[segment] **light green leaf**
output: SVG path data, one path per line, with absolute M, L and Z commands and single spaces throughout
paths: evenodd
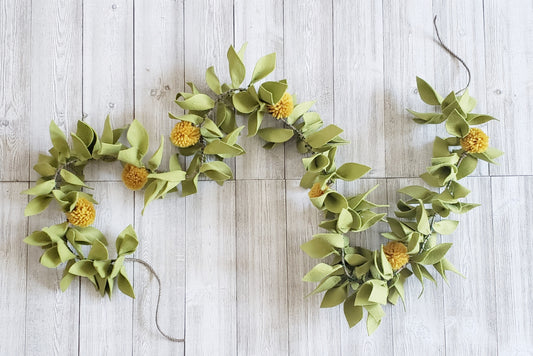
M 40 213 L 48 207 L 53 198 L 49 196 L 37 196 L 37 197 L 31 200 L 26 207 L 24 211 L 24 216 L 30 216 L 35 215 Z
M 33 233 L 28 236 L 23 240 L 26 244 L 34 246 L 44 246 L 49 245 L 52 241 L 49 235 L 42 231 L 34 231 Z
M 292 112 L 287 119 L 288 124 L 294 124 L 297 120 L 300 117 L 304 114 L 313 106 L 315 102 L 313 101 L 307 101 L 309 102 L 304 102 L 299 104 L 295 106 Z
M 421 254 L 412 257 L 412 260 L 415 262 L 426 265 L 432 265 L 440 261 L 445 255 L 452 245 L 452 243 L 444 243 L 437 245 Z
M 93 244 L 88 256 L 88 259 L 97 260 L 107 260 L 109 257 L 108 251 L 104 244 L 98 240 L 94 240 Z
M 120 273 L 117 277 L 117 283 L 120 291 L 134 299 L 135 295 L 133 289 L 129 280 L 124 266 L 120 269 Z
M 446 129 L 448 133 L 457 137 L 463 137 L 467 135 L 470 129 L 468 124 L 465 119 L 461 116 L 457 110 L 454 110 L 448 117 L 446 124 Z
M 53 246 L 45 251 L 41 257 L 40 259 L 40 263 L 44 266 L 50 268 L 54 268 L 58 266 L 61 262 L 61 259 L 58 252 L 58 248 L 57 246 Z
M 171 119 L 179 120 L 193 123 L 194 125 L 198 126 L 202 124 L 204 120 L 204 118 L 200 116 L 193 114 L 187 114 L 179 116 L 175 116 L 171 113 L 169 112 L 168 114 Z
M 429 84 L 422 79 L 418 77 L 416 79 L 418 91 L 421 98 L 424 102 L 430 105 L 439 105 L 441 104 L 443 100 L 442 96 L 437 93 Z
M 73 155 L 77 156 L 81 161 L 85 161 L 90 159 L 91 158 L 91 154 L 82 139 L 73 133 L 71 133 L 72 140 L 73 146 Z
M 226 143 L 221 140 L 214 140 L 207 145 L 204 149 L 204 153 L 207 154 L 218 155 L 224 158 L 227 158 L 237 156 L 243 154 L 244 152 L 242 149 L 235 145 L 230 145 Z
M 347 289 L 347 284 L 346 286 L 342 286 L 334 288 L 329 289 L 325 294 L 321 303 L 320 308 L 329 308 L 334 307 L 344 302 L 348 294 Z
M 57 247 L 57 251 L 60 258 L 61 263 L 63 263 L 71 260 L 76 258 L 76 257 L 67 246 L 63 241 L 58 241 Z
M 70 268 L 70 267 L 76 262 L 72 260 L 67 263 L 67 264 L 63 272 L 62 278 L 60 282 L 60 287 L 63 293 L 64 292 L 65 292 L 68 288 L 73 280 L 75 279 L 75 275 L 72 274 L 68 272 Z
M 276 66 L 276 53 L 271 53 L 259 59 L 255 67 L 252 75 L 252 79 L 250 85 L 264 78 L 274 70 Z
M 199 171 L 201 173 L 203 173 L 210 178 L 220 183 L 229 179 L 232 179 L 233 175 L 230 167 L 225 163 L 221 161 L 213 161 L 202 164 Z
M 250 113 L 254 111 L 258 108 L 259 104 L 247 91 L 243 91 L 235 94 L 232 97 L 232 101 L 234 106 L 236 110 L 242 113 Z
M 59 160 L 63 162 L 67 158 L 70 156 L 70 151 L 66 137 L 62 130 L 58 127 L 54 121 L 51 121 L 49 128 L 51 140 L 54 147 L 59 156 Z
M 93 265 L 92 261 L 88 260 L 82 260 L 77 262 L 76 262 L 70 267 L 69 272 L 70 273 L 74 275 L 86 277 L 90 277 L 95 275 L 97 272 Z
M 323 263 L 319 263 L 312 268 L 303 278 L 303 281 L 310 282 L 319 282 L 324 278 L 342 269 L 342 265 L 338 265 L 334 267 L 328 264 Z
M 270 81 L 268 82 L 264 82 L 259 88 L 258 94 L 260 99 L 268 104 L 272 105 L 277 103 L 282 97 L 286 90 L 288 86 L 285 82 L 281 81 L 276 82 L 274 81 Z
M 469 113 L 467 116 L 466 121 L 467 121 L 469 125 L 480 125 L 484 123 L 488 122 L 492 120 L 496 120 L 499 121 L 497 119 L 491 116 L 483 114 L 479 114 Z
M 362 264 L 367 262 L 368 260 L 367 258 L 359 254 L 346 254 L 345 257 L 345 261 L 352 266 L 358 266 Z
M 326 144 L 331 140 L 336 137 L 344 131 L 342 129 L 334 125 L 328 125 L 328 126 L 308 136 L 307 142 L 311 147 L 315 148 L 319 148 Z
M 110 144 L 114 144 L 115 143 L 114 139 L 113 130 L 110 122 L 110 118 L 108 114 L 105 121 L 103 132 L 101 136 L 101 141 L 104 143 Z
M 356 294 L 353 294 L 345 300 L 344 305 L 344 314 L 350 328 L 351 328 L 357 324 L 362 320 L 363 316 L 363 308 L 360 306 L 355 306 L 354 303 Z
M 420 204 L 416 209 L 417 230 L 421 233 L 425 235 L 427 235 L 431 233 L 430 224 L 429 225 L 428 215 L 426 210 L 424 207 L 424 203 L 420 200 L 419 199 L 419 204 Z
M 361 164 L 353 163 L 345 163 L 339 167 L 336 171 L 336 176 L 343 180 L 348 181 L 352 181 L 361 177 L 371 170 L 371 168 L 367 166 Z
M 193 94 L 192 96 L 190 93 L 186 99 L 184 96 L 185 93 L 179 93 L 185 98 L 183 101 L 175 100 L 176 104 L 182 108 L 186 110 L 200 111 L 212 109 L 215 103 L 210 97 L 204 94 Z
M 476 169 L 478 160 L 470 155 L 466 155 L 460 163 L 458 167 L 457 176 L 456 174 L 456 179 L 459 180 L 471 174 Z
M 233 88 L 238 88 L 244 80 L 246 72 L 245 67 L 241 59 L 232 46 L 230 46 L 227 53 L 227 57 L 229 64 L 229 70 Z
M 215 94 L 219 94 L 219 96 L 222 92 L 220 82 L 216 74 L 215 75 L 214 67 L 212 66 L 208 68 L 206 72 L 205 79 L 209 87 Z
M 83 181 L 74 174 L 64 169 L 63 168 L 60 172 L 60 176 L 62 177 L 64 181 L 72 185 L 79 186 L 81 186 L 92 189 L 93 188 L 88 187 Z
M 332 276 L 325 279 L 317 286 L 315 290 L 314 290 L 309 294 L 306 297 L 328 290 L 332 288 L 338 284 L 341 281 L 342 277 L 338 276 Z
M 135 147 L 130 147 L 130 148 L 123 150 L 121 150 L 118 154 L 118 159 L 122 162 L 131 164 L 138 167 L 142 167 L 142 163 L 139 158 L 138 149 Z
M 434 230 L 440 234 L 444 235 L 448 235 L 453 233 L 457 227 L 459 222 L 460 221 L 450 220 L 441 220 L 443 221 L 435 222 L 433 225 Z
M 278 128 L 273 127 L 269 127 L 258 130 L 258 135 L 264 140 L 268 142 L 278 143 L 282 143 L 287 141 L 293 137 L 294 133 L 292 129 Z
M 36 196 L 49 194 L 53 189 L 55 186 L 55 180 L 51 180 L 45 181 L 36 185 L 33 187 L 22 192 L 20 193 L 23 194 L 32 195 L 36 195 Z
M 142 125 L 138 120 L 134 120 L 128 129 L 127 134 L 127 139 L 131 146 L 137 148 L 139 157 L 137 158 L 142 158 L 146 153 L 148 149 L 149 144 L 149 140 L 148 133 Z
M 261 110 L 257 110 L 253 112 L 252 112 L 248 118 L 248 137 L 252 137 L 256 135 L 261 125 L 263 118 L 264 114 Z
M 153 155 L 149 160 L 147 165 L 149 170 L 156 170 L 159 166 L 161 162 L 163 154 L 164 141 L 164 137 L 162 136 L 161 135 L 160 144 L 158 148 Z

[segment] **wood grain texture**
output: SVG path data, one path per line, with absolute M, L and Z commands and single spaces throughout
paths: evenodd
M 31 76 L 31 110 L 29 130 L 27 134 L 32 138 L 29 143 L 31 164 L 37 163 L 38 153 L 47 152 L 51 145 L 48 130 L 50 120 L 54 120 L 59 127 L 66 132 L 76 131 L 76 121 L 82 117 L 82 3 L 78 1 L 57 0 L 47 1 L 32 1 Z M 36 180 L 37 174 L 32 171 L 31 178 Z
M 372 170 L 368 176 L 385 177 L 385 150 L 376 148 L 385 147 L 383 80 L 383 37 L 382 6 L 381 2 L 375 1 L 370 4 L 362 2 L 344 1 L 333 2 L 334 32 L 334 103 L 335 121 L 345 132 L 340 136 L 352 142 L 338 150 L 337 156 L 338 162 L 356 162 L 371 166 Z M 357 17 L 359 21 L 352 21 Z
M 399 301 L 397 306 L 389 306 L 386 311 L 392 316 L 394 339 L 394 352 L 401 355 L 415 354 L 422 355 L 446 355 L 445 343 L 444 304 L 443 288 L 444 282 L 440 276 L 433 267 L 428 267 L 429 271 L 437 282 L 437 286 L 428 280 L 424 281 L 425 288 L 423 293 L 420 297 L 421 286 L 419 281 L 413 275 L 405 284 L 405 310 Z M 406 196 L 396 192 L 400 188 L 411 185 L 424 185 L 421 179 L 388 179 L 387 184 L 389 211 L 389 216 L 393 216 L 397 200 Z M 386 224 L 383 231 L 391 231 Z
M 113 128 L 123 127 L 127 125 L 133 120 L 134 109 L 133 87 L 134 83 L 133 68 L 133 2 L 128 0 L 117 0 L 111 2 L 106 0 L 84 1 L 83 13 L 83 119 L 101 135 L 106 117 L 110 117 Z M 121 165 L 110 165 L 105 162 L 95 162 L 87 171 L 86 180 L 115 180 L 120 179 Z
M 316 104 L 313 109 L 317 111 L 326 125 L 334 122 L 334 110 L 333 55 L 333 10 L 331 1 L 321 0 L 308 1 L 304 0 L 284 1 L 284 55 L 283 64 L 287 79 L 290 84 L 288 91 L 296 95 L 298 102 L 316 100 Z M 285 161 L 285 179 L 300 179 L 305 171 L 301 162 L 301 156 L 296 150 L 295 145 L 292 141 L 286 144 Z
M 28 84 L 31 68 L 31 40 L 31 1 L 5 0 L 0 7 L 0 53 L 2 53 L 0 60 L 0 158 L 0 181 L 28 180 L 29 176 L 29 138 L 27 134 L 29 125 L 28 119 L 30 102 L 30 88 Z
M 416 1 L 409 1 L 401 2 L 386 0 L 383 4 L 383 49 L 385 104 L 384 117 L 385 121 L 386 153 L 386 176 L 391 177 L 408 177 L 417 176 L 424 171 L 430 160 L 432 143 L 437 132 L 435 125 L 418 125 L 413 122 L 406 108 L 421 112 L 429 112 L 435 109 L 421 102 L 416 86 L 416 75 L 431 83 L 435 83 L 434 77 L 435 63 L 433 55 L 435 46 L 433 42 L 432 15 L 432 7 L 430 2 Z
M 488 0 L 484 2 L 485 20 L 485 52 L 487 79 L 487 111 L 493 116 L 501 120 L 499 123 L 492 123 L 488 126 L 492 135 L 491 145 L 505 151 L 504 158 L 499 166 L 492 166 L 490 170 L 491 175 L 533 175 L 533 142 L 530 134 L 533 128 L 530 116 L 532 110 L 533 84 L 533 53 L 530 44 L 533 37 L 533 29 L 531 25 L 533 18 L 533 4 L 526 0 L 515 0 L 505 4 L 498 1 Z
M 248 71 L 245 83 L 248 83 L 251 78 L 256 61 L 263 56 L 276 51 L 277 59 L 276 70 L 269 75 L 266 80 L 280 80 L 284 78 L 283 71 L 283 0 L 235 0 L 234 5 L 235 46 L 248 42 L 244 63 Z M 247 137 L 247 129 L 245 129 L 241 138 L 242 145 L 247 152 L 246 156 L 237 158 L 235 175 L 236 179 L 284 179 L 284 145 L 279 145 L 270 150 L 266 150 L 262 147 L 265 142 L 257 137 Z M 282 123 L 278 123 L 269 115 L 265 115 L 262 127 L 283 127 Z M 244 118 L 239 125 L 246 124 L 248 118 Z
M 530 355 L 533 345 L 533 323 L 529 312 L 533 307 L 533 298 L 531 292 L 533 285 L 531 279 L 523 276 L 533 268 L 533 264 L 530 252 L 533 248 L 533 244 L 528 232 L 533 220 L 530 203 L 533 198 L 533 177 L 496 177 L 491 179 L 493 209 L 494 249 L 495 253 L 494 268 L 497 277 L 495 281 L 495 300 L 497 307 L 498 353 L 502 355 Z
M 237 331 L 238 353 L 244 355 L 255 355 L 264 354 L 287 355 L 289 344 L 288 336 L 287 265 L 285 193 L 285 185 L 283 181 L 255 181 L 247 180 L 236 182 L 237 250 Z
M 163 136 L 164 144 L 164 153 L 160 169 L 168 169 L 168 162 L 170 155 L 176 152 L 169 139 L 170 131 L 177 122 L 168 118 L 168 111 L 177 114 L 182 114 L 182 110 L 174 103 L 176 92 L 184 90 L 184 30 L 183 1 L 173 1 L 160 0 L 156 1 L 135 1 L 135 116 L 145 127 L 149 133 L 152 150 L 156 150 L 160 142 L 160 137 Z
M 236 266 L 235 182 L 226 182 L 223 187 L 219 187 L 215 182 L 199 182 L 201 191 L 198 195 L 186 198 L 187 209 L 186 258 L 186 353 L 193 355 L 207 355 L 211 354 L 230 355 L 237 355 L 237 325 Z M 215 201 L 224 203 L 215 205 Z
M 497 355 L 497 306 L 494 298 L 499 278 L 497 278 L 493 263 L 486 263 L 494 260 L 497 250 L 487 249 L 486 246 L 494 246 L 494 236 L 490 222 L 492 214 L 491 182 L 489 178 L 472 177 L 465 180 L 461 183 L 473 192 L 466 200 L 471 203 L 478 203 L 482 205 L 464 215 L 454 215 L 449 218 L 461 221 L 458 228 L 452 235 L 442 238 L 448 242 L 454 243 L 447 255 L 447 259 L 452 262 L 461 273 L 465 275 L 466 279 L 454 273 L 448 272 L 450 286 L 444 286 L 445 315 L 444 320 L 446 340 L 446 354 L 451 355 L 465 354 L 472 355 Z M 477 335 L 486 335 L 482 339 Z
M 322 232 L 318 225 L 323 219 L 323 214 L 312 205 L 307 195 L 307 190 L 299 187 L 299 180 L 287 180 L 286 186 L 287 255 L 287 266 L 288 270 L 287 281 L 289 287 L 287 291 L 288 295 L 289 321 L 289 355 L 340 355 L 341 339 L 338 331 L 343 319 L 342 311 L 338 308 L 324 309 L 318 308 L 323 294 L 305 298 L 316 286 L 315 284 L 302 282 L 303 276 L 319 261 L 311 258 L 301 251 L 300 245 L 312 238 L 313 235 Z
M 27 235 L 27 221 L 23 213 L 25 205 L 29 199 L 20 196 L 20 191 L 28 188 L 28 183 L 0 183 L 0 200 L 12 202 L 11 209 L 0 209 L 0 256 L 0 333 L 7 342 L 0 342 L 0 354 L 24 354 L 26 347 L 25 333 L 26 329 L 25 316 L 27 308 L 26 304 L 27 296 L 26 292 L 27 264 L 27 249 L 19 234 Z
M 80 305 L 79 328 L 80 338 L 79 355 L 105 355 L 132 354 L 133 348 L 133 300 L 115 288 L 111 299 L 101 296 L 87 279 L 83 277 L 80 290 Z M 100 203 L 96 208 L 96 218 L 94 226 L 104 233 L 109 243 L 108 248 L 110 256 L 116 256 L 115 244 L 116 236 L 134 221 L 133 208 L 122 209 L 118 207 L 135 207 L 133 198 L 134 193 L 126 189 L 121 182 L 95 182 L 94 187 L 94 198 Z M 135 280 L 132 263 L 124 262 L 130 282 Z

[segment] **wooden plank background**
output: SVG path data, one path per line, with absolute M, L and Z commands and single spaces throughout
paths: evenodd
M 528 0 L 417 1 L 287 0 L 3 0 L 0 6 L 0 308 L 0 355 L 183 355 L 349 355 L 370 353 L 380 355 L 533 355 L 533 286 L 527 272 L 532 270 L 531 205 L 533 198 L 533 149 L 531 112 L 533 107 L 533 3 Z M 365 180 L 338 185 L 342 192 L 357 192 L 379 183 L 381 187 L 373 196 L 377 202 L 394 204 L 398 187 L 419 183 L 417 176 L 429 163 L 431 143 L 436 134 L 445 134 L 441 128 L 414 125 L 404 109 L 427 110 L 416 93 L 415 76 L 420 75 L 442 92 L 461 89 L 466 79 L 465 71 L 436 44 L 431 20 L 436 13 L 443 39 L 466 60 L 472 70 L 471 94 L 478 99 L 478 109 L 502 120 L 485 126 L 493 145 L 507 152 L 498 166 L 481 165 L 467 183 L 474 193 L 468 199 L 483 205 L 460 219 L 462 223 L 452 238 L 451 259 L 467 277 L 450 276 L 450 284 L 428 285 L 420 300 L 418 283 L 407 284 L 407 307 L 385 308 L 387 315 L 375 335 L 368 337 L 363 323 L 349 330 L 340 307 L 319 310 L 320 297 L 303 298 L 313 288 L 300 279 L 315 262 L 302 253 L 298 246 L 318 231 L 319 216 L 298 184 L 303 168 L 291 142 L 266 153 L 257 139 L 242 138 L 248 154 L 232 161 L 236 179 L 219 188 L 214 182 L 200 182 L 200 194 L 185 198 L 173 196 L 155 203 L 141 216 L 142 194 L 129 192 L 119 181 L 120 166 L 96 163 L 87 173 L 99 201 L 97 226 L 111 237 L 132 222 L 141 237 L 136 257 L 152 262 L 164 281 L 160 325 L 172 335 L 185 338 L 185 343 L 169 343 L 155 331 L 156 282 L 141 265 L 128 266 L 138 298 L 133 301 L 117 292 L 112 301 L 100 298 L 87 283 L 75 281 L 65 294 L 57 288 L 61 272 L 38 265 L 39 249 L 26 247 L 22 240 L 29 232 L 62 220 L 53 210 L 27 220 L 22 213 L 28 198 L 19 194 L 37 178 L 31 169 L 39 153 L 49 149 L 48 120 L 71 132 L 80 118 L 101 131 L 106 114 L 111 115 L 114 125 L 126 125 L 136 116 L 149 130 L 152 143 L 170 132 L 169 110 L 180 113 L 172 98 L 192 80 L 202 89 L 205 68 L 212 65 L 225 74 L 227 46 L 249 42 L 246 63 L 249 69 L 262 54 L 278 52 L 277 78 L 287 78 L 299 101 L 314 100 L 325 122 L 342 126 L 351 144 L 340 149 L 340 159 L 361 162 L 375 168 Z M 387 228 L 380 224 L 353 241 L 373 248 L 380 244 L 377 234 Z

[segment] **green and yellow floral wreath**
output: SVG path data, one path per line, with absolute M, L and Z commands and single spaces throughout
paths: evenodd
M 124 165 L 122 179 L 127 188 L 134 190 L 144 189 L 144 205 L 178 191 L 181 182 L 181 196 L 197 193 L 198 176 L 203 175 L 221 184 L 233 177 L 231 169 L 223 160 L 246 153 L 237 141 L 244 126 L 236 127 L 235 112 L 248 116 L 247 129 L 248 136 L 258 136 L 265 141 L 264 147 L 268 149 L 295 138 L 297 150 L 306 157 L 302 159 L 306 171 L 299 185 L 309 189 L 309 197 L 312 204 L 324 213 L 326 219 L 318 225 L 328 232 L 316 234 L 300 248 L 311 257 L 321 259 L 331 256 L 328 262 L 317 263 L 302 279 L 308 282 L 320 282 L 312 294 L 325 292 L 321 307 L 333 307 L 343 303 L 345 316 L 351 328 L 363 318 L 363 309 L 367 311 L 367 329 L 370 334 L 378 327 L 384 314 L 382 305 L 404 299 L 404 281 L 413 275 L 424 285 L 424 278 L 436 282 L 426 267 L 431 266 L 446 280 L 446 271 L 458 272 L 445 256 L 452 243 L 437 243 L 437 234 L 452 234 L 459 221 L 446 219 L 450 213 L 465 213 L 478 205 L 461 201 L 470 191 L 458 182 L 473 172 L 479 159 L 491 163 L 503 153 L 489 146 L 488 137 L 481 129 L 472 127 L 493 120 L 492 116 L 471 113 L 477 103 L 466 90 L 459 96 L 453 91 L 444 98 L 422 79 L 417 78 L 418 91 L 424 103 L 441 107 L 440 113 L 421 113 L 410 111 L 416 124 L 444 124 L 451 137 L 434 139 L 432 163 L 421 177 L 430 187 L 443 188 L 438 192 L 416 185 L 399 189 L 408 198 L 398 201 L 394 218 L 373 211 L 383 206 L 366 200 L 373 189 L 348 198 L 333 188 L 336 180 L 354 181 L 366 174 L 371 168 L 354 162 L 336 165 L 335 158 L 338 146 L 349 143 L 339 136 L 344 130 L 334 125 L 324 126 L 319 114 L 310 110 L 314 102 L 293 103 L 286 80 L 257 83 L 274 70 L 276 59 L 275 53 L 262 57 L 255 66 L 250 84 L 242 88 L 246 70 L 242 60 L 245 47 L 237 52 L 231 46 L 227 53 L 231 84 L 221 84 L 212 66 L 206 71 L 206 80 L 212 95 L 203 94 L 193 83 L 188 83 L 192 92 L 177 93 L 176 104 L 187 112 L 180 116 L 168 115 L 178 121 L 169 136 L 178 152 L 170 157 L 168 172 L 159 170 L 163 152 L 163 136 L 157 150 L 146 160 L 149 144 L 148 134 L 139 121 L 135 120 L 126 128 L 112 129 L 109 117 L 100 136 L 85 122 L 79 121 L 71 143 L 52 120 L 49 133 L 53 145 L 48 154 L 41 154 L 34 170 L 41 176 L 33 187 L 23 193 L 35 196 L 24 209 L 27 216 L 41 213 L 54 200 L 66 215 L 66 222 L 34 232 L 23 240 L 44 250 L 39 262 L 50 269 L 66 263 L 60 285 L 63 292 L 76 276 L 86 277 L 102 295 L 111 296 L 115 283 L 124 294 L 135 297 L 124 266 L 125 258 L 136 250 L 139 240 L 130 224 L 116 239 L 117 258 L 109 257 L 106 237 L 90 224 L 94 223 L 96 202 L 87 191 L 83 171 L 88 162 L 96 160 L 111 161 L 119 160 Z M 391 231 L 381 234 L 390 242 L 374 251 L 351 245 L 347 233 L 365 231 L 380 221 L 387 222 Z M 261 127 L 264 117 L 271 117 L 283 123 L 284 127 Z M 187 168 L 181 165 L 179 156 L 193 156 Z

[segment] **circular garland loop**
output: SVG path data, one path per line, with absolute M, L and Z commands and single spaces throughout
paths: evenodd
M 260 136 L 267 150 L 294 138 L 298 152 L 306 156 L 301 160 L 306 171 L 299 185 L 309 189 L 310 202 L 326 216 L 319 226 L 327 231 L 316 235 L 300 247 L 309 256 L 322 259 L 331 256 L 328 262 L 320 262 L 304 276 L 303 281 L 320 282 L 312 294 L 325 292 L 321 307 L 331 307 L 344 303 L 344 313 L 351 328 L 363 318 L 363 310 L 367 310 L 367 327 L 369 334 L 378 327 L 384 314 L 382 305 L 404 299 L 404 282 L 413 274 L 423 285 L 424 279 L 434 280 L 426 266 L 432 266 L 446 279 L 446 271 L 458 272 L 445 256 L 452 244 L 437 242 L 438 234 L 451 234 L 457 226 L 458 221 L 445 219 L 451 213 L 464 213 L 478 205 L 461 201 L 470 191 L 458 182 L 473 172 L 479 159 L 492 163 L 502 152 L 488 146 L 488 138 L 480 129 L 471 127 L 494 119 L 487 115 L 471 113 L 477 102 L 466 91 L 460 97 L 453 92 L 444 98 L 422 79 L 417 78 L 418 91 L 424 103 L 441 106 L 441 113 L 421 113 L 409 110 L 418 124 L 444 124 L 451 137 L 435 139 L 431 164 L 421 177 L 428 185 L 443 190 L 439 193 L 420 186 L 410 186 L 399 189 L 409 198 L 397 202 L 395 218 L 374 211 L 385 206 L 374 203 L 366 199 L 377 186 L 354 196 L 345 196 L 334 189 L 335 180 L 353 181 L 365 175 L 371 168 L 351 161 L 337 166 L 335 158 L 338 147 L 349 142 L 339 136 L 344 130 L 334 125 L 324 125 L 318 113 L 309 111 L 315 102 L 294 103 L 294 98 L 288 93 L 286 80 L 257 82 L 262 80 L 275 69 L 276 53 L 263 56 L 256 64 L 249 84 L 243 87 L 246 71 L 243 61 L 245 46 L 237 51 L 231 46 L 227 53 L 231 84 L 221 84 L 212 66 L 206 70 L 206 81 L 211 93 L 206 95 L 192 83 L 188 83 L 191 92 L 177 93 L 176 104 L 186 111 L 178 116 L 169 113 L 170 118 L 178 121 L 168 137 L 179 153 L 170 156 L 168 171 L 159 171 L 165 141 L 162 136 L 158 148 L 149 159 L 145 159 L 149 145 L 148 134 L 139 121 L 134 120 L 128 128 L 112 130 L 108 117 L 101 137 L 86 123 L 79 121 L 70 146 L 61 130 L 52 122 L 49 130 L 53 145 L 49 155 L 41 155 L 35 169 L 41 176 L 36 185 L 24 193 L 37 196 L 26 206 L 26 215 L 40 214 L 54 199 L 66 215 L 67 222 L 37 231 L 26 238 L 25 242 L 45 249 L 40 261 L 47 268 L 66 263 L 60 289 L 65 290 L 74 276 L 86 276 L 103 295 L 112 293 L 115 283 L 123 293 L 134 296 L 123 265 L 125 256 L 134 252 L 139 242 L 130 225 L 116 239 L 117 259 L 109 259 L 105 235 L 89 225 L 94 221 L 95 212 L 93 195 L 81 190 L 88 187 L 84 184 L 83 167 L 92 160 L 121 161 L 124 166 L 122 178 L 126 187 L 133 190 L 144 189 L 144 209 L 152 201 L 181 190 L 182 197 L 196 193 L 199 175 L 203 175 L 221 185 L 234 175 L 224 160 L 246 153 L 237 141 L 244 127 L 236 124 L 235 113 L 247 115 L 247 136 Z M 382 234 L 390 242 L 374 251 L 350 244 L 347 233 L 364 231 L 381 221 L 388 223 L 390 231 Z M 261 127 L 266 115 L 283 123 L 284 127 Z M 192 156 L 187 167 L 182 167 L 179 156 Z M 91 246 L 87 255 L 84 245 Z

